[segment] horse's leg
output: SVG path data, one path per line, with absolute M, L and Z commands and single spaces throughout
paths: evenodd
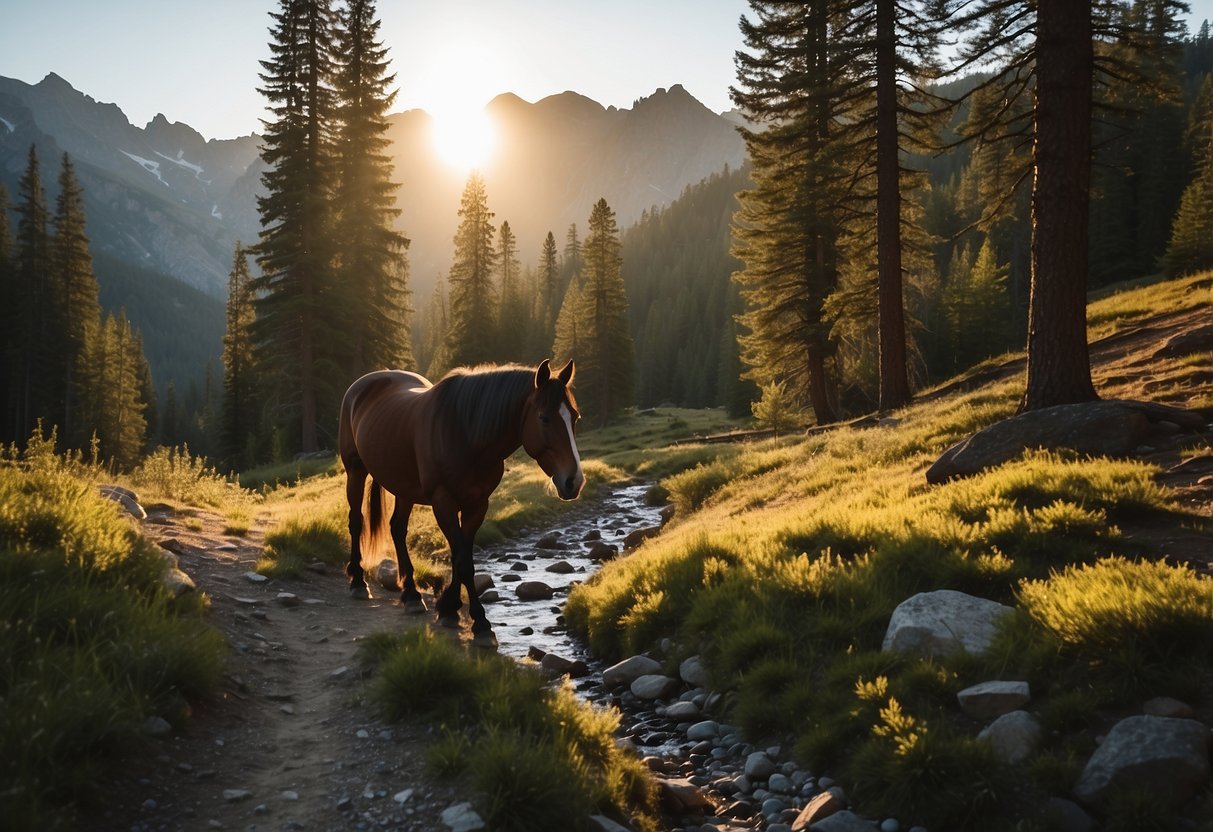
M 346 494 L 349 510 L 348 528 L 351 539 L 351 555 L 346 571 L 349 578 L 349 591 L 352 598 L 359 599 L 369 599 L 371 595 L 365 579 L 362 564 L 361 539 L 363 528 L 363 499 L 368 473 L 359 460 L 345 460 L 347 477 Z
M 416 587 L 414 579 L 414 569 L 407 547 L 407 532 L 413 504 L 398 498 L 390 521 L 390 530 L 396 553 L 397 562 L 403 581 L 403 588 L 401 596 L 404 612 L 418 614 L 426 611 L 426 606 Z
M 441 595 L 437 603 L 438 621 L 442 626 L 457 628 L 459 624 L 459 610 L 462 605 L 461 594 L 460 569 L 461 562 L 458 553 L 463 549 L 463 535 L 460 527 L 458 505 L 452 496 L 444 490 L 439 490 L 434 496 L 432 503 L 432 510 L 439 527 L 447 539 L 451 554 L 452 579 Z
M 461 530 L 464 544 L 460 554 L 459 578 L 467 592 L 469 600 L 469 611 L 473 620 L 472 630 L 474 635 L 473 642 L 476 646 L 493 649 L 499 646 L 475 587 L 474 576 L 474 538 L 485 518 L 488 507 L 488 500 L 484 499 L 471 506 L 465 506 L 461 518 Z

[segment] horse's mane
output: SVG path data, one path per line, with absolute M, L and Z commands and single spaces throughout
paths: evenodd
M 430 393 L 435 396 L 439 411 L 449 415 L 462 431 L 465 439 L 472 447 L 481 447 L 500 438 L 510 427 L 512 421 L 518 417 L 518 407 L 523 397 L 534 385 L 535 369 L 517 365 L 483 365 L 478 367 L 453 369 L 437 383 Z

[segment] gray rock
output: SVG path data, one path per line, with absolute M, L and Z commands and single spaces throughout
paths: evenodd
M 711 720 L 706 720 L 695 723 L 688 729 L 687 734 L 688 740 L 695 741 L 709 740 L 713 739 L 719 735 L 719 724 Z
M 697 655 L 688 658 L 681 662 L 679 668 L 679 674 L 682 680 L 693 687 L 707 688 L 710 683 L 710 678 L 702 663 L 701 657 Z
M 142 725 L 142 732 L 150 736 L 159 737 L 166 736 L 172 732 L 172 725 L 166 720 L 159 716 L 154 715 L 147 718 Z
M 655 526 L 645 528 L 637 529 L 627 534 L 624 538 L 623 545 L 625 551 L 635 548 L 648 539 L 655 536 L 660 533 L 660 527 Z
M 278 604 L 284 607 L 296 607 L 300 605 L 300 599 L 294 593 L 286 592 L 279 592 L 276 596 L 276 600 Z
M 485 828 L 485 822 L 474 810 L 470 802 L 461 802 L 447 807 L 441 814 L 441 821 L 453 832 L 471 832 Z
M 769 791 L 778 794 L 790 794 L 794 791 L 794 787 L 790 778 L 786 775 L 777 771 L 769 776 L 767 787 Z
M 515 590 L 516 596 L 522 601 L 550 600 L 554 594 L 553 588 L 547 584 L 539 581 L 523 581 L 518 584 Z
M 612 545 L 596 539 L 589 547 L 586 556 L 592 560 L 597 561 L 605 561 L 610 560 L 618 555 L 618 548 Z
M 553 531 L 543 535 L 537 540 L 535 545 L 537 549 L 553 550 L 561 548 L 560 537 L 560 532 Z
M 270 579 L 266 576 L 253 571 L 244 572 L 244 576 L 250 583 L 259 584 L 267 582 Z
M 196 585 L 192 578 L 180 568 L 171 567 L 166 571 L 162 580 L 165 587 L 169 592 L 172 597 L 176 598 L 186 593 L 196 590 Z
M 1116 400 L 1102 400 L 1091 402 L 1062 405 L 1026 412 L 989 426 L 946 450 L 926 473 L 927 482 L 935 484 L 957 477 L 970 475 L 1013 459 L 1027 449 L 1052 449 L 1067 448 L 1089 456 L 1125 456 L 1137 448 L 1150 432 L 1151 424 L 1163 421 L 1194 429 L 1203 426 L 1203 417 L 1195 411 L 1143 402 Z
M 1128 785 L 1148 789 L 1161 805 L 1171 808 L 1180 806 L 1198 792 L 1210 779 L 1210 730 L 1199 721 L 1149 716 L 1133 716 L 1117 722 L 1089 760 L 1075 788 L 1074 794 L 1082 803 L 1098 809 L 1119 789 Z
M 384 588 L 390 590 L 400 590 L 399 573 L 399 568 L 396 559 L 394 558 L 385 558 L 380 561 L 375 570 L 375 577 L 377 582 Z
M 771 817 L 777 815 L 783 811 L 787 805 L 785 801 L 776 797 L 769 797 L 763 800 L 761 807 L 761 811 L 764 817 Z
M 473 579 L 473 584 L 478 596 L 487 590 L 495 586 L 494 581 L 492 576 L 486 573 L 480 572 L 476 572 Z
M 652 700 L 668 697 L 677 687 L 677 681 L 661 674 L 645 674 L 633 680 L 629 688 L 632 694 L 643 700 Z
M 661 803 L 674 814 L 698 814 L 712 810 L 712 805 L 700 789 L 686 779 L 676 778 L 663 778 L 658 780 L 658 789 Z
M 942 657 L 959 650 L 980 656 L 989 648 L 996 634 L 999 621 L 1013 613 L 1012 607 L 952 590 L 938 590 L 915 595 L 899 604 L 892 614 L 882 646 L 884 650 L 923 656 Z
M 549 652 L 540 659 L 540 666 L 557 674 L 566 674 L 573 678 L 579 678 L 589 674 L 589 667 L 581 660 L 571 660 Z
M 100 495 L 105 498 L 117 503 L 136 519 L 143 520 L 147 518 L 147 513 L 138 501 L 137 495 L 128 489 L 115 485 L 98 485 Z
M 565 560 L 560 560 L 551 564 L 546 567 L 545 571 L 557 574 L 568 574 L 574 572 L 575 568 L 572 564 Z
M 226 789 L 222 791 L 222 796 L 225 802 L 232 803 L 246 800 L 252 796 L 252 792 L 244 789 Z
M 843 809 L 808 827 L 811 832 L 872 832 L 875 828 L 872 822 L 848 810 Z
M 1038 747 L 1042 734 L 1041 726 L 1034 716 L 1024 710 L 1016 710 L 1001 716 L 979 733 L 978 739 L 988 741 L 998 758 L 1010 764 L 1017 764 L 1026 760 Z
M 672 704 L 665 710 L 665 716 L 672 721 L 677 722 L 694 720 L 698 720 L 701 715 L 700 709 L 692 701 L 680 701 Z
M 745 764 L 744 773 L 751 781 L 758 780 L 767 780 L 776 770 L 776 765 L 765 751 L 757 751 L 748 755 Z
M 960 707 L 967 715 L 979 720 L 989 720 L 1023 707 L 1030 701 L 1030 690 L 1028 682 L 1006 681 L 989 681 L 972 686 L 959 692 L 957 696 Z
M 900 824 L 898 820 L 894 818 L 886 818 L 879 826 L 880 832 L 900 832 Z
M 661 670 L 661 664 L 654 659 L 641 655 L 637 655 L 621 661 L 603 670 L 603 682 L 605 687 L 612 689 L 628 686 L 636 679 L 643 675 L 656 674 Z

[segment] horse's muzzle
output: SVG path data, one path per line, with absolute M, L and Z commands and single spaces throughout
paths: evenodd
M 560 499 L 567 501 L 576 500 L 585 484 L 585 478 L 579 470 L 576 474 L 565 477 L 555 476 L 551 478 Z

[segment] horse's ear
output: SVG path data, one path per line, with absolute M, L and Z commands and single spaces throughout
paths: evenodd
M 549 359 L 544 359 L 537 368 L 535 375 L 535 386 L 538 387 L 544 384 L 551 378 L 550 363 Z
M 573 360 L 571 358 L 566 365 L 559 371 L 558 378 L 560 382 L 566 386 L 571 383 L 574 377 L 575 369 Z

